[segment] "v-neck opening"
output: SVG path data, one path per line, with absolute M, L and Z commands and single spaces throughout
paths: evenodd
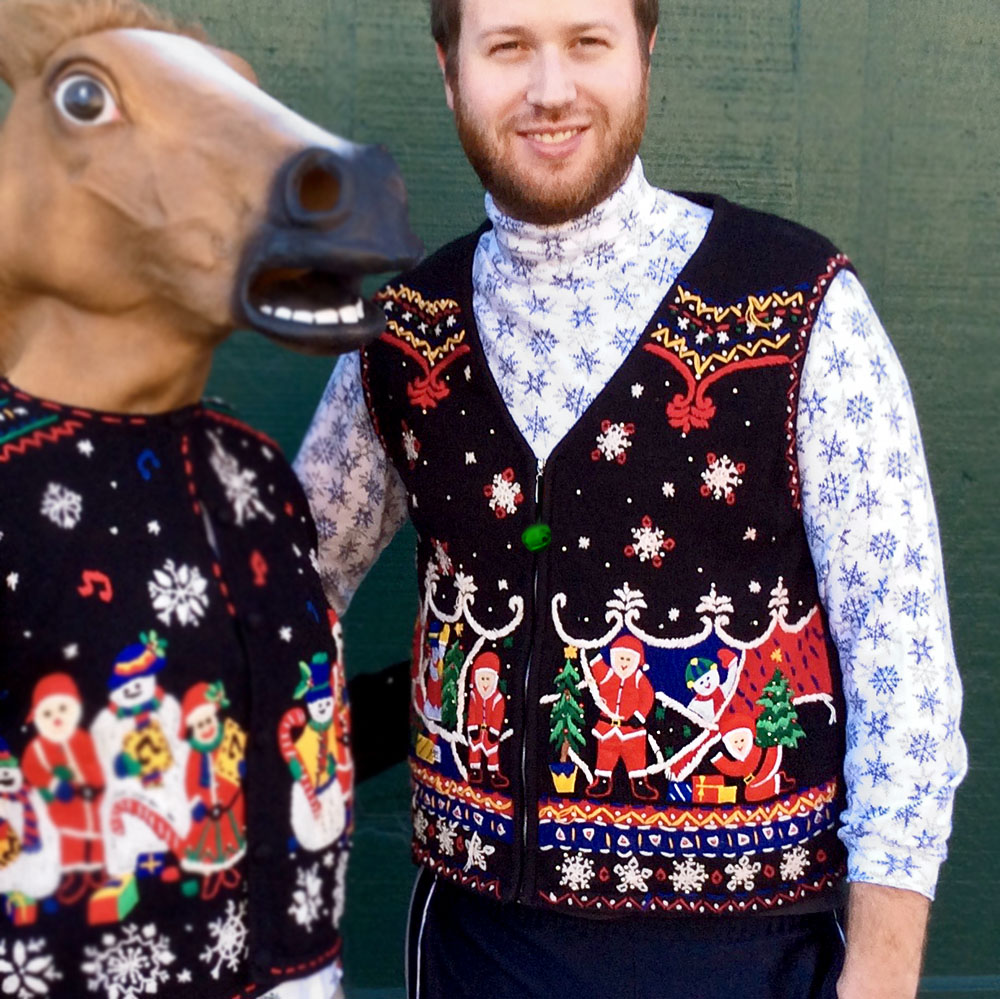
M 493 227 L 488 221 L 471 236 L 469 254 L 462 264 L 464 272 L 462 287 L 463 300 L 460 304 L 466 317 L 465 324 L 474 356 L 482 367 L 494 402 L 499 404 L 506 422 L 514 437 L 537 464 L 550 465 L 605 396 L 609 394 L 624 370 L 628 367 L 654 331 L 657 318 L 661 315 L 665 303 L 675 296 L 682 281 L 709 252 L 729 203 L 720 195 L 704 195 L 708 203 L 701 206 L 712 208 L 712 217 L 699 244 L 678 273 L 660 300 L 638 338 L 600 390 L 558 440 L 544 458 L 538 456 L 515 419 L 504 399 L 483 345 L 474 308 L 475 289 L 473 279 L 475 255 L 482 236 Z M 699 196 L 686 193 L 682 197 L 693 200 Z

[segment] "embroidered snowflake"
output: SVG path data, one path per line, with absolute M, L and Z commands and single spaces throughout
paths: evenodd
M 170 980 L 169 966 L 176 960 L 168 936 L 159 933 L 154 923 L 140 927 L 135 924 L 127 924 L 122 927 L 122 935 L 119 939 L 114 933 L 103 933 L 100 946 L 86 946 L 81 970 L 86 977 L 88 991 L 99 992 L 108 999 L 137 999 L 141 996 L 161 994 L 161 987 Z
M 474 867 L 486 871 L 487 867 L 487 858 L 495 852 L 495 847 L 491 844 L 484 844 L 478 832 L 468 841 L 467 848 L 468 854 L 464 869 L 466 873 Z
M 743 541 L 756 541 L 757 537 L 757 529 L 753 527 L 748 526 L 743 537 Z
M 662 564 L 662 556 L 675 548 L 675 542 L 673 538 L 665 536 L 665 532 L 656 526 L 649 516 L 644 516 L 639 527 L 631 529 L 634 541 L 623 549 L 626 557 L 638 557 L 640 562 L 651 561 L 654 568 L 660 568 Z
M 417 810 L 414 814 L 413 821 L 413 826 L 415 835 L 422 843 L 426 844 L 427 840 L 427 831 L 430 823 L 425 813 L 421 810 Z
M 515 513 L 524 500 L 520 484 L 515 480 L 515 474 L 512 468 L 507 468 L 501 473 L 494 474 L 492 484 L 485 485 L 483 490 L 484 494 L 489 500 L 489 506 L 499 520 Z
M 72 529 L 78 524 L 81 518 L 83 501 L 80 495 L 57 483 L 49 483 L 42 499 L 40 512 L 54 524 L 67 530 Z
M 802 846 L 796 846 L 783 854 L 780 865 L 780 873 L 783 880 L 792 881 L 800 879 L 809 867 L 809 854 Z
M 627 451 L 632 445 L 631 437 L 635 434 L 635 426 L 631 423 L 613 422 L 606 420 L 601 423 L 601 431 L 596 438 L 597 447 L 593 450 L 591 456 L 593 461 L 599 461 L 602 456 L 609 461 L 615 461 L 619 464 L 624 464 L 627 458 Z
M 444 819 L 439 822 L 438 829 L 438 844 L 441 854 L 450 857 L 454 856 L 456 840 L 459 832 L 459 827 L 457 822 Z
M 78 452 L 88 458 L 94 453 L 94 447 L 92 443 L 89 439 L 85 439 L 78 442 L 77 447 Z
M 404 420 L 402 423 L 402 441 L 405 456 L 409 464 L 410 469 L 414 468 L 420 452 L 421 445 L 415 434 L 408 426 Z
M 50 994 L 49 983 L 62 979 L 62 975 L 56 968 L 51 955 L 44 953 L 46 941 L 39 939 L 26 941 L 19 939 L 13 942 L 8 952 L 8 940 L 0 939 L 0 993 L 20 999 L 29 999 Z
M 585 536 L 581 536 L 578 540 L 578 545 L 579 549 L 584 550 L 589 550 L 591 542 L 590 538 Z
M 627 864 L 616 864 L 613 871 L 620 879 L 617 889 L 619 893 L 625 894 L 631 891 L 648 892 L 648 880 L 652 875 L 652 870 L 648 868 L 641 868 L 637 859 L 634 855 Z
M 679 619 L 680 615 L 680 610 L 676 607 L 669 608 L 668 617 L 671 622 L 675 622 Z
M 585 891 L 591 886 L 594 876 L 594 863 L 592 859 L 581 853 L 568 855 L 556 868 L 560 873 L 560 884 L 575 892 Z
M 726 874 L 730 874 L 731 878 L 727 883 L 727 889 L 734 892 L 741 884 L 748 892 L 753 890 L 756 876 L 761 870 L 761 863 L 751 863 L 748 856 L 742 855 L 737 863 L 727 865 L 724 869 Z
M 735 490 L 744 481 L 741 477 L 747 467 L 741 462 L 735 463 L 726 455 L 718 457 L 710 451 L 707 455 L 708 468 L 701 473 L 703 484 L 700 489 L 701 495 L 718 500 L 725 499 L 726 503 L 730 505 L 734 504 L 736 499 Z
M 6 578 L 6 586 L 12 591 L 16 591 L 19 581 L 19 574 L 16 572 L 10 572 Z
M 465 453 L 465 465 L 472 465 L 477 463 L 476 452 L 470 451 Z
M 153 579 L 148 584 L 148 589 L 157 618 L 168 626 L 172 619 L 175 615 L 178 625 L 199 625 L 209 601 L 207 593 L 208 583 L 196 566 L 177 565 L 169 558 L 161 569 L 154 570 Z
M 673 872 L 670 877 L 674 890 L 679 893 L 693 893 L 701 891 L 708 877 L 707 870 L 701 863 L 691 858 L 675 862 Z
M 674 483 L 664 481 L 662 488 L 662 492 L 665 498 L 669 499 L 674 498 L 676 492 Z
M 751 580 L 748 585 L 749 591 L 754 594 L 757 594 L 761 592 L 761 584 L 756 580 Z
M 313 924 L 322 916 L 324 909 L 322 894 L 323 885 L 319 870 L 318 862 L 307 868 L 299 868 L 296 873 L 296 887 L 292 894 L 292 902 L 287 911 L 295 920 L 298 925 L 305 927 L 307 931 L 311 931 Z
M 249 953 L 246 919 L 247 904 L 246 899 L 237 903 L 231 899 L 227 903 L 224 915 L 208 924 L 209 935 L 212 939 L 199 956 L 200 961 L 210 965 L 215 962 L 210 971 L 212 978 L 218 979 L 223 966 L 234 972 L 238 969 Z
M 644 391 L 644 386 L 640 383 L 634 383 L 631 387 L 631 391 L 632 397 L 637 399 L 641 397 Z
M 260 499 L 255 481 L 257 476 L 253 470 L 241 468 L 236 458 L 224 448 L 218 435 L 213 433 L 209 433 L 213 448 L 209 461 L 212 468 L 223 487 L 228 501 L 232 505 L 237 525 L 241 526 L 246 522 L 262 516 L 270 522 L 274 522 L 274 517 Z

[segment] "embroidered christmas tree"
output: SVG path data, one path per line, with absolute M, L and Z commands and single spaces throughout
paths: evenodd
M 460 644 L 456 641 L 450 647 L 445 654 L 443 662 L 442 685 L 442 711 L 441 718 L 442 724 L 448 731 L 455 731 L 458 725 L 457 710 L 458 686 L 463 656 Z
M 577 649 L 570 646 L 565 649 L 566 658 L 564 666 L 555 679 L 555 684 L 558 698 L 554 703 L 550 713 L 550 742 L 559 747 L 561 763 L 567 763 L 570 751 L 575 749 L 577 753 L 585 746 L 585 738 L 583 734 L 584 714 L 582 705 L 577 699 L 581 676 L 576 664 Z
M 763 710 L 757 720 L 755 741 L 763 748 L 774 746 L 796 747 L 799 739 L 805 738 L 805 731 L 798 725 L 797 714 L 791 700 L 791 692 L 787 680 L 780 669 L 776 669 L 770 681 L 765 687 L 761 696 L 756 703 Z

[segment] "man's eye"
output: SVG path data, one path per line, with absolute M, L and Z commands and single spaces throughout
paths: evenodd
M 584 48 L 597 48 L 605 46 L 606 44 L 605 40 L 599 37 L 585 36 L 578 39 L 578 44 Z
M 502 42 L 495 45 L 490 50 L 491 54 L 508 54 L 518 51 L 520 47 L 520 43 L 516 41 L 512 40 L 510 41 Z

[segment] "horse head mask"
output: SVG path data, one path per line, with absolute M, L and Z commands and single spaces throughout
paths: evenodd
M 253 71 L 241 58 L 208 45 L 196 30 L 183 30 L 136 0 L 0 0 L 0 77 L 14 89 L 14 99 L 0 134 L 0 371 L 43 327 L 127 320 L 213 346 L 233 329 L 245 325 L 301 350 L 332 354 L 355 348 L 382 331 L 381 311 L 360 298 L 361 275 L 405 267 L 417 259 L 421 247 L 407 226 L 405 189 L 387 152 L 343 141 L 300 117 L 258 89 Z

